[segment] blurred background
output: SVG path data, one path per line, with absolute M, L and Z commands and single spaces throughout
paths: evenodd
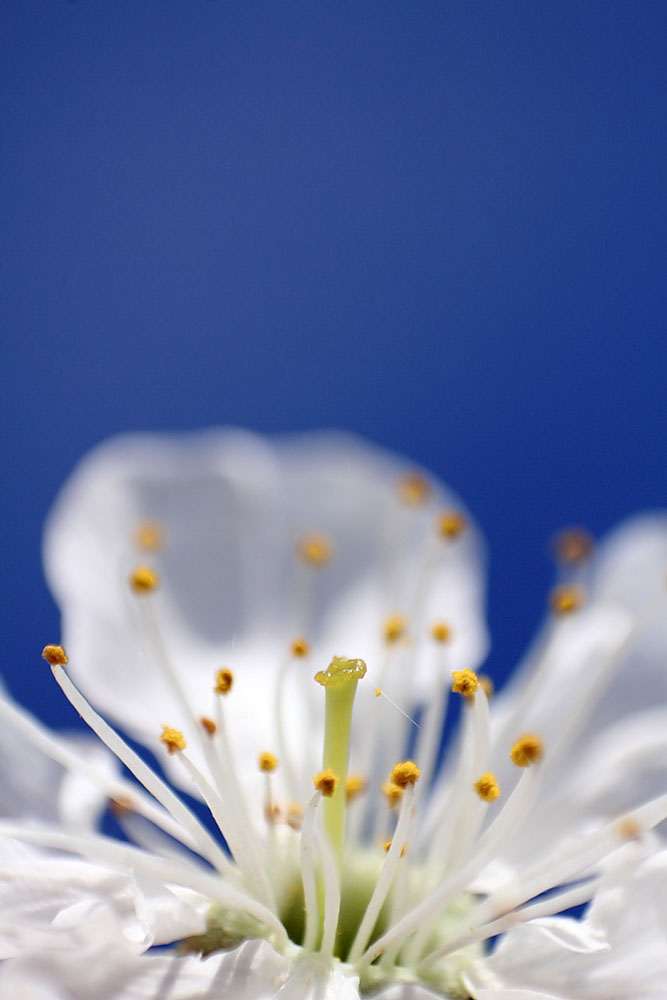
M 584 524 L 598 537 L 633 511 L 664 505 L 667 484 L 665 231 L 667 138 L 665 107 L 667 6 L 662 3 L 438 0 L 327 3 L 257 0 L 3 0 L 0 63 L 2 83 L 2 406 L 3 670 L 14 693 L 52 723 L 71 722 L 72 712 L 46 676 L 38 651 L 58 636 L 58 613 L 42 580 L 40 526 L 59 486 L 81 454 L 105 437 L 129 429 L 180 429 L 231 423 L 269 432 L 335 426 L 355 430 L 432 468 L 464 496 L 490 544 L 491 671 L 499 678 L 513 666 L 540 619 L 551 574 L 548 539 L 564 523 Z

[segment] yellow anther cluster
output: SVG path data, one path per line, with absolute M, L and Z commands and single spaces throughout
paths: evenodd
M 400 802 L 404 793 L 404 789 L 390 780 L 381 784 L 381 790 L 387 801 L 390 808 L 395 808 Z
M 431 635 L 438 643 L 445 643 L 450 640 L 452 634 L 450 626 L 444 622 L 436 622 L 431 629 Z
M 549 602 L 552 611 L 557 615 L 566 615 L 574 612 L 580 608 L 584 600 L 584 591 L 579 587 L 564 585 L 553 589 L 550 595 Z
M 388 853 L 392 845 L 392 841 L 388 840 L 383 845 L 385 853 Z M 407 845 L 403 843 L 402 849 L 401 847 L 400 858 L 404 856 L 407 850 Z
M 422 473 L 415 471 L 411 471 L 402 476 L 398 484 L 399 499 L 407 505 L 414 506 L 425 503 L 431 493 L 431 487 L 427 479 Z
M 389 780 L 400 788 L 404 788 L 415 785 L 420 776 L 420 771 L 417 765 L 411 760 L 407 760 L 396 764 L 392 770 Z
M 325 536 L 321 534 L 309 534 L 300 539 L 298 546 L 298 553 L 302 560 L 307 564 L 314 567 L 320 567 L 325 565 L 331 560 L 333 553 L 333 547 L 329 539 Z
M 217 729 L 216 723 L 208 717 L 200 717 L 200 723 L 203 728 L 209 736 L 213 736 L 216 733 Z
M 317 791 L 321 792 L 324 797 L 332 797 L 340 780 L 329 767 L 326 770 L 318 773 L 313 779 L 313 783 Z
M 291 647 L 292 655 L 296 657 L 304 657 L 308 655 L 309 651 L 309 643 L 303 638 L 300 637 L 293 640 Z
M 263 751 L 258 758 L 258 765 L 261 772 L 268 773 L 275 771 L 278 766 L 278 759 L 275 755 L 268 751 Z
M 286 824 L 292 829 L 296 831 L 300 830 L 302 826 L 304 813 L 303 807 L 298 803 L 291 803 L 287 809 L 285 820 Z
M 478 681 L 480 686 L 489 700 L 490 700 L 494 693 L 494 684 L 492 679 L 487 675 L 478 675 Z
M 216 673 L 214 691 L 218 694 L 224 695 L 228 694 L 232 687 L 234 679 L 232 671 L 227 668 L 220 668 Z
M 133 591 L 138 594 L 144 594 L 153 591 L 157 586 L 159 581 L 157 573 L 150 567 L 144 565 L 135 567 L 130 576 L 129 582 Z
M 383 628 L 385 639 L 388 644 L 393 644 L 405 636 L 407 628 L 407 620 L 402 614 L 393 614 L 386 619 L 384 623 Z
M 513 746 L 510 752 L 511 761 L 517 766 L 522 767 L 527 767 L 541 760 L 544 754 L 544 746 L 540 737 L 536 734 L 532 733 L 522 735 Z
M 467 529 L 467 519 L 462 513 L 452 510 L 441 511 L 438 517 L 437 524 L 438 531 L 443 538 L 450 541 L 456 540 Z
M 482 775 L 474 785 L 475 791 L 482 800 L 489 803 L 494 801 L 500 796 L 500 789 L 493 773 L 489 772 Z
M 358 775 L 349 775 L 346 780 L 345 788 L 346 802 L 349 803 L 353 801 L 361 795 L 366 790 L 367 784 L 366 780 L 362 777 Z
M 341 657 L 334 656 L 327 669 L 316 673 L 313 679 L 325 687 L 332 687 L 339 684 L 346 683 L 352 680 L 358 680 L 364 677 L 367 669 L 364 661 L 360 659 L 348 659 Z
M 186 749 L 186 743 L 183 734 L 178 730 L 167 726 L 163 726 L 163 731 L 160 737 L 160 741 L 164 743 L 169 754 Z
M 461 671 L 452 671 L 453 680 L 452 691 L 467 697 L 472 697 L 475 693 L 479 685 L 479 681 L 477 675 L 471 670 L 467 668 Z
M 164 532 L 162 527 L 157 521 L 147 520 L 141 522 L 137 527 L 134 534 L 134 540 L 138 548 L 148 551 L 154 552 L 162 549 L 164 544 Z
M 59 645 L 46 645 L 43 649 L 41 655 L 50 665 L 54 666 L 58 665 L 63 666 L 68 663 L 68 658 L 63 647 Z
M 590 556 L 594 543 L 592 536 L 585 529 L 577 527 L 568 527 L 557 533 L 553 540 L 553 547 L 554 555 L 558 563 L 569 566 L 582 564 Z

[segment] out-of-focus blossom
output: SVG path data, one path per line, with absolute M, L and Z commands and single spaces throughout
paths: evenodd
M 57 825 L 57 808 L 35 814 L 27 800 L 1 823 L 5 857 L 0 863 L 2 989 L 32 997 L 223 997 L 343 1000 L 371 991 L 388 1000 L 473 996 L 479 1000 L 617 998 L 610 984 L 632 982 L 635 996 L 658 1000 L 656 962 L 665 938 L 665 908 L 645 906 L 651 880 L 664 881 L 664 862 L 654 830 L 667 816 L 666 517 L 651 514 L 625 524 L 596 553 L 580 531 L 558 539 L 561 571 L 546 624 L 509 685 L 497 696 L 479 670 L 486 653 L 483 546 L 458 497 L 404 461 L 345 435 L 326 433 L 271 442 L 236 430 L 181 437 L 129 437 L 110 442 L 86 459 L 63 490 L 46 528 L 46 575 L 63 611 L 63 646 L 44 650 L 57 682 L 91 728 L 139 782 L 122 781 L 106 763 L 77 753 L 4 698 L 0 710 L 12 747 L 23 742 L 88 790 L 87 821 Z M 209 825 L 116 733 L 107 718 L 158 755 L 172 781 L 207 804 Z M 128 842 L 103 836 L 91 827 L 101 795 L 110 799 Z M 460 702 L 460 727 L 440 767 L 440 736 L 451 697 Z M 556 915 L 594 898 L 585 921 Z M 644 934 L 626 932 L 630 913 L 645 915 Z M 151 945 L 171 943 L 175 951 L 150 953 Z M 493 953 L 486 942 L 503 936 Z

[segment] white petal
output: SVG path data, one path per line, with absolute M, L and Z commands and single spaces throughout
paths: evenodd
M 195 957 L 179 958 L 167 953 L 137 957 L 126 950 L 120 940 L 113 938 L 113 927 L 102 925 L 96 929 L 96 937 L 73 942 L 71 948 L 47 949 L 5 963 L 0 969 L 0 988 L 2 995 L 20 1000 L 135 1000 L 152 1000 L 163 997 L 172 1000 L 218 1000 L 223 996 L 241 1000 L 269 1000 L 276 995 L 287 973 L 287 963 L 264 942 L 249 941 L 236 950 L 202 960 Z
M 0 837 L 0 957 L 15 955 L 52 934 L 66 941 L 72 929 L 81 923 L 81 913 L 101 904 L 114 915 L 127 943 L 133 950 L 142 951 L 157 943 L 168 942 L 203 931 L 206 919 L 200 909 L 181 896 L 174 895 L 165 888 L 142 878 L 141 883 L 131 877 L 79 859 L 39 851 L 5 837 Z

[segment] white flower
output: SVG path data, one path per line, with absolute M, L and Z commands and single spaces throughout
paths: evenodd
M 46 649 L 55 678 L 73 705 L 141 784 L 131 783 L 75 752 L 4 698 L 0 710 L 9 738 L 28 742 L 70 774 L 116 802 L 118 820 L 135 846 L 93 832 L 88 821 L 62 831 L 49 814 L 3 822 L 0 945 L 7 956 L 0 982 L 7 995 L 38 997 L 222 997 L 342 1000 L 376 989 L 385 1000 L 438 996 L 599 998 L 627 973 L 637 996 L 651 997 L 653 969 L 636 968 L 640 943 L 618 930 L 632 906 L 641 915 L 649 878 L 665 876 L 652 831 L 667 817 L 666 518 L 648 515 L 623 527 L 590 559 L 582 536 L 564 539 L 566 566 L 545 628 L 513 679 L 489 706 L 488 685 L 476 674 L 488 648 L 483 616 L 483 549 L 476 530 L 457 497 L 403 461 L 344 435 L 320 434 L 271 442 L 236 430 L 175 438 L 129 437 L 108 443 L 85 460 L 62 492 L 47 527 L 45 554 L 48 579 L 63 611 L 64 646 Z M 206 802 L 213 820 L 209 827 L 114 731 L 99 711 L 160 756 L 172 781 Z M 442 769 L 437 758 L 453 675 L 462 724 Z M 552 915 L 594 898 L 585 922 Z M 154 944 L 183 942 L 180 955 L 144 953 Z M 657 909 L 649 925 L 655 943 L 664 935 L 664 910 Z M 82 985 L 80 973 L 94 963 L 96 979 Z M 484 942 L 505 935 L 492 956 Z M 20 893 L 8 873 L 20 870 Z

